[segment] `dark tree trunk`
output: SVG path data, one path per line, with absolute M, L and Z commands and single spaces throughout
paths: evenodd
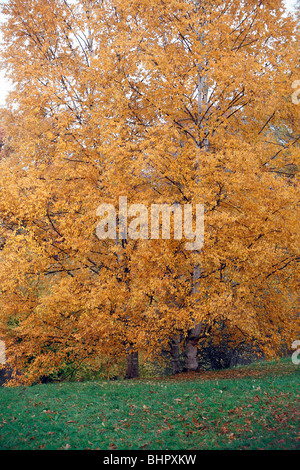
M 180 365 L 180 337 L 178 336 L 174 336 L 171 341 L 171 348 L 170 352 L 171 356 L 172 371 L 172 375 L 180 373 L 181 370 Z
M 125 378 L 126 379 L 138 378 L 139 376 L 139 371 L 138 356 L 138 352 L 131 352 L 133 353 L 128 353 L 126 360 L 127 360 L 127 366 Z

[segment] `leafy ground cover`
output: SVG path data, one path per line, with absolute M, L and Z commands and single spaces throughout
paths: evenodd
M 279 362 L 259 363 L 222 371 L 182 374 L 170 379 L 47 384 L 28 387 L 0 388 L 0 450 L 42 449 L 49 450 L 60 449 L 175 450 L 224 449 L 300 449 L 299 419 L 300 415 L 300 367 L 293 364 L 289 358 Z

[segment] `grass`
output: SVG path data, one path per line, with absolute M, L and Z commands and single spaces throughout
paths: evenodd
M 247 449 L 300 449 L 299 419 L 300 415 L 299 389 L 300 385 L 300 367 L 293 364 L 289 358 L 279 362 L 263 363 L 222 371 L 183 375 L 170 379 L 48 384 L 29 387 L 0 388 L 0 449 L 19 450 L 36 449 L 55 450 L 62 449 L 81 450 L 85 449 L 118 450 L 156 450 Z

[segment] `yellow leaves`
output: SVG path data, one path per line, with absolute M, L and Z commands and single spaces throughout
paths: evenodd
M 16 353 L 21 355 L 24 367 L 30 354 L 36 357 L 27 375 L 33 380 L 43 368 L 59 368 L 69 355 L 75 363 L 87 354 L 126 354 L 125 344 L 131 343 L 154 354 L 178 331 L 188 332 L 195 321 L 208 325 L 225 318 L 235 327 L 262 340 L 268 335 L 270 319 L 279 326 L 284 294 L 276 292 L 282 288 L 295 291 L 295 264 L 299 251 L 299 227 L 296 167 L 300 151 L 285 129 L 297 130 L 297 110 L 292 107 L 287 76 L 295 73 L 293 42 L 293 24 L 289 18 L 281 24 L 279 2 L 269 1 L 257 9 L 253 2 L 216 3 L 197 12 L 189 2 L 119 1 L 97 5 L 90 4 L 88 14 L 83 1 L 71 6 L 72 13 L 62 2 L 33 2 L 28 10 L 23 2 L 13 0 L 5 7 L 8 14 L 5 55 L 16 87 L 11 110 L 4 118 L 12 152 L 1 164 L 0 182 L 2 231 L 7 243 L 1 253 L 1 321 L 4 329 L 15 334 Z M 103 201 L 115 203 L 121 194 L 138 203 L 205 203 L 205 239 L 201 253 L 187 253 L 181 240 L 127 240 L 117 246 L 114 240 L 99 241 L 96 236 L 96 209 Z M 201 263 L 201 272 L 198 293 L 192 296 L 194 263 Z M 199 78 L 207 80 L 207 100 L 200 100 Z M 11 319 L 18 320 L 18 328 L 8 329 Z M 285 318 L 290 318 L 287 307 L 283 306 Z M 289 309 L 296 305 L 294 297 L 289 303 Z M 202 143 L 205 138 L 209 140 L 207 149 Z M 198 41 L 201 27 L 204 40 Z M 273 329 L 274 342 L 280 342 Z

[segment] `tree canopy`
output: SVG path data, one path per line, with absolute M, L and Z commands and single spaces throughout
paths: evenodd
M 298 52 L 299 36 L 296 18 L 286 13 L 281 0 L 210 1 L 114 0 L 9 0 L 3 8 L 5 14 L 3 63 L 14 85 L 1 120 L 5 133 L 0 170 L 1 265 L 0 334 L 6 340 L 8 361 L 23 372 L 22 380 L 30 384 L 44 375 L 56 374 L 67 365 L 90 361 L 101 355 L 108 358 L 127 357 L 141 350 L 154 358 L 163 351 L 193 343 L 194 358 L 186 361 L 186 368 L 193 367 L 199 339 L 208 337 L 220 320 L 229 325 L 233 341 L 242 337 L 248 344 L 257 345 L 268 358 L 278 354 L 284 345 L 290 346 L 300 330 L 297 292 L 299 253 L 299 108 L 291 101 L 292 84 L 299 76 Z M 186 239 L 99 239 L 96 234 L 98 206 L 103 202 L 118 206 L 120 196 L 126 196 L 129 204 L 204 204 L 204 247 L 197 251 L 185 250 Z M 195 289 L 195 265 L 200 268 Z

